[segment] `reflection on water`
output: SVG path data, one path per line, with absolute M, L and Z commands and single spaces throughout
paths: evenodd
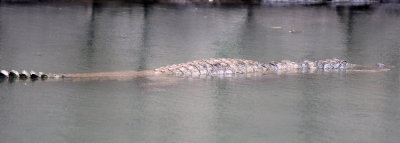
M 207 142 L 394 142 L 398 142 L 400 133 L 399 82 L 399 73 L 397 67 L 388 72 L 374 73 L 326 73 L 291 75 L 272 75 L 241 77 L 180 78 L 176 77 L 145 77 L 122 81 L 13 81 L 0 81 L 0 142 Z M 62 4 L 46 3 L 44 4 L 0 4 L 0 67 L 6 69 L 33 69 L 46 72 L 70 73 L 131 70 L 149 70 L 160 66 L 204 58 L 217 57 L 244 58 L 263 62 L 286 59 L 295 60 L 331 58 L 336 57 L 346 59 L 359 64 L 370 64 L 381 62 L 398 66 L 400 50 L 400 4 L 384 4 L 354 7 L 344 6 L 257 6 L 213 7 L 189 5 L 160 5 L 116 3 L 106 3 Z M 303 31 L 296 34 L 288 33 L 292 29 Z

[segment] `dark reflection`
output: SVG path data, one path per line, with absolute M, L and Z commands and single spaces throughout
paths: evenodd
M 3 21 L 2 16 L 2 14 L 0 14 L 0 53 L 1 53 L 5 52 L 3 50 L 3 43 L 2 45 L 3 41 L 2 35 L 3 36 L 1 33 L 3 33 L 2 24 L 2 19 Z M 1 13 L 2 9 L 1 3 L 2 3 L 0 0 L 0 11 Z M 2 67 L 2 63 L 4 62 L 0 62 L 0 67 Z M 0 58 L 1 61 L 3 59 L 1 58 Z
M 361 58 L 363 58 L 358 56 L 363 50 L 367 50 L 363 47 L 361 47 L 356 44 L 358 44 L 353 38 L 359 33 L 354 33 L 354 28 L 358 23 L 355 22 L 354 17 L 356 17 L 359 15 L 368 14 L 372 14 L 373 10 L 369 4 L 365 4 L 367 5 L 344 6 L 337 6 L 336 8 L 336 12 L 339 18 L 340 23 L 343 24 L 344 32 L 346 34 L 345 39 L 346 56 L 349 60 L 353 60 Z
M 384 81 L 389 81 L 383 83 L 383 88 L 385 100 L 382 103 L 383 113 L 382 117 L 379 117 L 385 122 L 382 122 L 382 128 L 385 128 L 384 133 L 388 136 L 395 136 L 399 134 L 400 134 L 400 130 L 397 130 L 398 127 L 400 127 L 400 115 L 398 114 L 397 114 L 399 107 L 398 109 L 399 96 L 400 90 L 398 86 L 399 84 L 400 86 L 400 76 L 399 72 L 391 72 L 381 79 Z M 385 138 L 381 138 L 381 140 L 385 140 Z M 395 139 L 391 139 L 392 141 L 397 140 Z M 396 70 L 398 71 L 398 67 Z
M 263 30 L 262 27 L 259 27 L 255 20 L 254 13 L 255 6 L 253 5 L 248 5 L 246 13 L 245 21 L 244 19 L 243 25 L 240 30 L 241 30 L 240 37 L 240 42 L 238 47 L 241 55 L 252 55 L 251 50 L 258 47 L 252 47 L 255 45 L 251 44 L 256 41 L 254 41 L 256 36 L 257 36 L 257 32 L 259 32 L 259 30 Z M 254 57 L 245 57 L 243 58 L 251 59 L 255 60 Z
M 224 108 L 226 103 L 230 103 L 233 102 L 234 98 L 232 94 L 228 94 L 230 89 L 228 88 L 230 88 L 228 84 L 229 81 L 225 80 L 220 80 L 216 79 L 216 86 L 213 92 L 214 92 L 213 94 L 215 97 L 215 102 L 216 103 L 212 104 L 216 106 L 212 108 L 215 108 L 216 124 L 214 128 L 217 128 L 217 130 L 224 130 L 223 125 L 227 126 L 227 124 L 223 124 L 224 120 L 222 117 L 226 117 L 224 115 L 225 113 L 223 112 L 227 109 Z M 217 138 L 217 142 L 221 142 L 221 140 Z M 218 127 L 223 127 L 219 129 Z M 217 126 L 218 125 L 220 126 Z M 218 134 L 218 131 L 217 132 Z
M 143 30 L 141 37 L 141 46 L 139 46 L 139 51 L 138 64 L 137 62 L 138 67 L 135 70 L 139 71 L 148 69 L 147 68 L 147 60 L 149 53 L 150 46 L 148 45 L 149 39 L 148 35 L 149 29 L 151 25 L 149 17 L 149 10 L 151 9 L 151 5 L 147 3 L 143 4 L 143 17 L 142 32 Z M 141 91 L 147 89 L 148 84 L 152 82 L 147 78 L 145 77 L 139 77 L 132 81 L 136 85 L 137 89 Z M 141 96 L 139 100 L 145 100 L 146 96 Z
M 96 47 L 94 44 L 96 43 L 96 19 L 96 15 L 100 13 L 101 13 L 102 4 L 100 3 L 94 3 L 95 2 L 88 4 L 88 5 L 87 9 L 90 11 L 90 15 L 87 27 L 86 38 L 86 46 L 82 47 L 83 48 L 81 52 L 82 54 L 83 59 L 85 59 L 84 65 L 88 68 L 92 68 L 94 60 L 93 58 L 95 57 Z
M 221 47 L 216 53 L 216 57 L 229 58 L 243 58 L 240 52 L 241 51 L 246 49 L 248 47 L 243 47 L 242 43 L 244 39 L 241 39 L 242 33 L 243 30 L 246 29 L 246 25 L 248 24 L 246 20 L 248 16 L 245 15 L 240 23 L 237 24 L 239 25 L 235 25 L 239 28 L 235 28 L 228 32 L 237 32 L 232 30 L 238 30 L 237 33 L 232 34 L 232 40 L 226 41 L 218 41 L 217 44 L 220 48 Z M 225 9 L 233 11 L 237 10 L 238 11 L 242 10 L 242 8 L 236 7 L 222 7 Z M 243 14 L 247 14 L 249 12 L 247 11 Z M 225 29 L 217 29 L 222 31 Z M 215 8 L 211 8 L 209 9 L 213 9 Z M 204 37 L 200 37 L 198 38 L 202 38 Z M 230 27 L 225 27 L 228 28 Z M 219 39 L 214 39 L 217 40 Z
M 96 17 L 96 13 L 101 13 L 101 4 L 99 3 L 90 3 L 88 9 L 89 9 L 91 14 L 90 15 L 90 21 L 88 22 L 87 43 L 87 47 L 90 49 L 95 48 L 93 47 L 95 36 L 95 32 L 96 22 L 95 24 Z M 90 53 L 92 52 L 87 52 Z
M 231 45 L 220 50 L 217 54 L 219 57 L 232 58 L 233 54 L 236 58 L 243 58 L 255 60 L 259 57 L 258 54 L 260 53 L 253 53 L 254 49 L 261 48 L 254 44 L 258 42 L 257 38 L 265 38 L 263 37 L 258 37 L 260 32 L 267 32 L 255 21 L 254 10 L 260 7 L 256 5 L 248 5 L 244 8 L 232 8 L 235 10 L 245 10 L 245 11 L 242 22 L 237 26 L 238 32 L 235 36 L 233 42 Z M 247 55 L 257 55 L 255 56 L 251 56 L 249 57 L 245 55 Z M 238 54 L 237 56 L 232 53 Z
M 359 49 L 353 50 L 352 46 L 353 30 L 353 10 L 347 7 L 339 6 L 335 8 L 338 16 L 339 16 L 339 20 L 344 26 L 344 33 L 346 34 L 345 39 L 346 50 L 347 50 L 346 54 L 350 53 L 357 52 L 357 50 L 361 50 L 363 49 Z M 349 55 L 345 57 L 351 58 L 353 56 Z
M 320 118 L 327 115 L 323 113 L 326 112 L 325 106 L 330 104 L 323 99 L 322 100 L 321 90 L 323 91 L 319 85 L 315 83 L 314 79 L 310 79 L 306 81 L 298 81 L 301 82 L 300 87 L 302 94 L 302 98 L 299 102 L 299 106 L 300 115 L 302 119 L 302 121 L 300 125 L 299 134 L 304 136 L 304 140 L 305 142 L 309 142 L 322 141 L 319 139 L 324 138 L 324 131 L 325 130 L 322 126 L 322 124 L 324 124 L 320 119 Z
M 386 122 L 384 122 L 384 127 L 382 128 L 387 128 L 385 134 L 388 134 L 388 136 L 395 136 L 399 134 L 400 134 L 400 130 L 396 130 L 400 125 L 400 117 L 398 113 L 397 115 L 398 109 L 397 111 L 398 107 L 399 96 L 400 90 L 398 85 L 400 85 L 400 76 L 399 72 L 392 72 L 392 73 L 385 77 L 383 80 L 388 81 L 392 81 L 390 82 L 385 82 L 384 87 L 385 95 L 387 99 L 385 100 L 384 105 L 384 114 L 382 118 L 384 118 L 382 120 L 386 121 L 390 121 L 397 125 L 394 126 L 393 124 Z M 399 67 L 397 70 L 398 71 Z
M 17 81 L 17 79 L 12 78 L 10 79 L 9 77 L 8 82 L 12 84 L 13 83 Z M 20 81 L 24 81 L 23 82 L 27 80 L 23 79 Z
M 393 33 L 397 33 L 400 32 L 400 28 L 397 27 L 400 23 L 400 21 L 397 20 L 392 17 L 399 17 L 400 15 L 400 4 L 385 4 L 380 7 L 378 7 L 382 14 L 382 21 L 390 21 L 390 25 L 389 23 L 386 25 L 380 26 L 380 29 L 385 32 L 384 33 L 383 35 L 387 41 L 398 41 L 394 39 L 396 39 L 400 38 L 400 36 L 395 37 L 397 38 L 392 37 Z M 385 55 L 387 59 L 382 59 L 389 64 L 395 66 L 394 70 L 399 70 L 400 68 L 400 58 L 398 58 L 398 55 L 400 55 L 400 46 L 399 48 L 400 43 L 398 42 L 394 42 L 392 43 L 384 44 L 384 47 L 379 47 L 381 48 L 385 48 L 381 50 L 389 51 L 391 51 L 386 54 Z M 391 49 L 393 48 L 397 49 L 395 50 Z M 381 23 L 379 22 L 378 22 L 376 23 Z
M 400 14 L 400 8 L 397 6 L 400 5 L 400 4 L 384 4 L 380 7 L 386 12 L 384 13 L 396 16 L 399 16 Z
M 247 9 L 247 13 L 246 22 L 245 20 L 248 29 L 249 27 L 250 29 L 251 23 L 252 25 L 254 21 L 253 18 L 254 20 L 253 14 L 254 16 L 253 8 L 254 10 L 254 5 L 248 5 Z
M 143 31 L 141 41 L 142 39 L 142 45 L 140 46 L 139 55 L 138 68 L 135 70 L 142 71 L 140 70 L 145 70 L 147 69 L 146 65 L 147 63 L 147 59 L 149 55 L 149 51 L 151 47 L 149 45 L 149 32 L 152 25 L 151 24 L 149 17 L 149 13 L 151 9 L 151 5 L 147 3 L 146 3 L 144 4 L 143 5 L 143 24 L 142 29 Z

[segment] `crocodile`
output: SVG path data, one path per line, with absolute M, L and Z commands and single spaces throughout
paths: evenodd
M 307 60 L 300 62 L 295 62 L 288 60 L 283 60 L 279 62 L 273 61 L 267 63 L 263 63 L 251 60 L 242 59 L 220 58 L 212 58 L 208 59 L 198 60 L 184 63 L 165 66 L 153 70 L 137 71 L 105 72 L 91 73 L 58 74 L 47 73 L 47 74 L 40 72 L 36 73 L 35 71 L 28 72 L 24 70 L 20 73 L 16 70 L 12 70 L 9 72 L 5 70 L 1 70 L 0 74 L 0 78 L 18 79 L 20 80 L 29 79 L 40 79 L 44 80 L 49 79 L 85 78 L 124 78 L 131 77 L 154 76 L 166 75 L 169 76 L 203 76 L 226 75 L 249 74 L 283 73 L 316 72 L 314 71 L 327 72 L 347 72 L 352 71 L 365 72 L 363 71 L 370 72 L 385 71 L 389 70 L 389 67 L 381 63 L 371 66 L 366 66 L 350 63 L 345 60 L 341 60 L 336 58 L 315 61 Z

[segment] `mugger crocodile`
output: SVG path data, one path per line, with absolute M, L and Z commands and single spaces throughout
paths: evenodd
M 273 61 L 268 63 L 268 64 L 250 60 L 225 58 L 211 58 L 209 59 L 199 60 L 178 64 L 161 67 L 154 70 L 138 71 L 105 72 L 93 73 L 62 74 L 53 74 L 49 73 L 47 74 L 40 72 L 37 73 L 33 71 L 29 73 L 24 70 L 20 73 L 15 70 L 7 71 L 1 69 L 0 78 L 19 79 L 50 79 L 82 78 L 125 78 L 129 77 L 152 76 L 166 75 L 181 76 L 206 76 L 221 75 L 244 74 L 252 74 L 259 73 L 263 74 L 268 73 L 281 73 L 313 72 L 317 71 L 328 72 L 333 72 L 342 71 L 346 72 L 351 71 L 369 71 L 367 72 L 385 71 L 389 70 L 388 66 L 381 63 L 371 66 L 366 66 L 349 63 L 345 60 L 340 60 L 336 58 L 313 61 L 307 60 L 300 62 L 296 62 L 285 60 L 278 62 Z

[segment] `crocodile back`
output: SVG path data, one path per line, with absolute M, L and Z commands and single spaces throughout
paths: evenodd
M 260 63 L 256 61 L 240 59 L 220 58 L 213 58 L 209 59 L 199 60 L 178 64 L 161 67 L 155 70 L 156 73 L 168 74 L 185 75 L 204 75 L 225 74 L 240 74 L 260 72 L 270 71 L 273 70 L 269 64 Z
M 185 63 L 177 64 L 161 67 L 155 70 L 155 74 L 163 74 L 186 75 L 208 75 L 235 74 L 258 73 L 272 72 L 276 71 L 280 72 L 285 71 L 283 72 L 316 71 L 316 70 L 323 71 L 331 71 L 346 70 L 355 68 L 357 65 L 349 63 L 344 60 L 340 60 L 335 58 L 315 61 L 306 60 L 302 62 L 294 62 L 287 60 L 283 60 L 279 62 L 272 61 L 267 64 L 261 63 L 256 61 L 241 59 L 219 58 L 212 58 L 210 59 L 198 60 Z

